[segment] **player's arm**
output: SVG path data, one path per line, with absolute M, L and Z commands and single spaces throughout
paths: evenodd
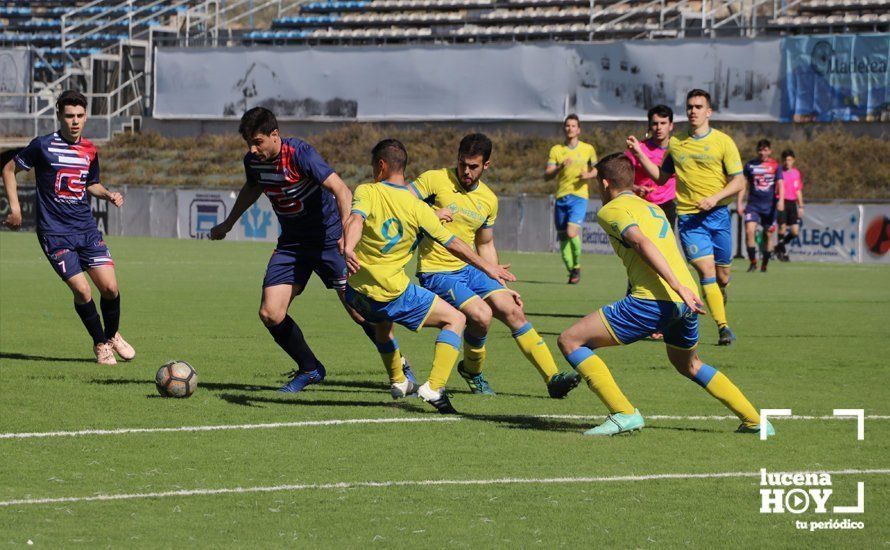
M 337 203 L 338 210 L 345 230 L 346 222 L 349 216 L 352 202 L 352 193 L 336 172 L 332 173 L 322 182 L 322 186 L 333 194 Z M 343 250 L 342 247 L 343 240 L 342 236 L 340 242 L 341 254 Z
M 596 157 L 594 153 L 594 156 L 588 159 L 587 170 L 582 172 L 580 179 L 585 180 L 591 180 L 596 178 L 597 172 L 595 167 L 596 163 Z
M 472 248 L 458 238 L 452 236 L 449 240 L 442 244 L 451 254 L 467 263 L 476 267 L 485 273 L 490 277 L 498 281 L 503 284 L 517 280 L 512 273 L 508 271 L 507 266 L 502 266 L 495 263 L 491 263 L 480 256 L 472 250 Z
M 475 239 L 476 253 L 491 264 L 499 265 L 499 261 L 497 251 L 494 242 L 494 233 L 493 228 L 487 227 L 482 227 L 476 232 Z
M 743 191 L 747 184 L 747 180 L 741 172 L 732 176 L 726 186 L 718 192 L 701 200 L 697 206 L 702 210 L 707 211 L 713 208 L 724 199 L 732 196 Z
M 691 289 L 682 285 L 677 278 L 667 261 L 654 243 L 646 237 L 637 225 L 632 225 L 623 230 L 622 237 L 624 242 L 631 246 L 639 255 L 683 300 L 688 307 L 697 313 L 704 315 L 703 304 Z
M 777 202 L 777 211 L 784 211 L 785 207 L 785 197 L 784 182 L 782 178 L 780 173 L 779 177 L 776 181 L 776 185 L 778 186 L 778 192 L 779 196 Z
M 124 201 L 123 194 L 116 192 L 111 192 L 100 183 L 92 183 L 86 189 L 91 196 L 113 203 L 116 207 L 121 207 Z
M 17 230 L 21 227 L 22 221 L 22 214 L 17 192 L 17 185 L 16 174 L 24 169 L 15 163 L 14 159 L 10 159 L 2 168 L 2 176 L 5 190 L 9 205 L 10 211 L 3 224 L 12 230 Z
M 667 169 L 668 165 L 663 168 L 657 165 L 648 158 L 643 151 L 639 141 L 635 136 L 629 136 L 626 140 L 627 147 L 631 154 L 636 158 L 647 173 L 657 185 L 663 185 L 669 181 L 673 172 Z M 665 155 L 665 163 L 670 159 L 669 153 Z
M 361 237 L 365 220 L 365 216 L 354 210 L 347 218 L 344 230 L 343 255 L 346 261 L 349 274 L 355 274 L 361 267 L 354 250 Z
M 738 195 L 737 198 L 737 211 L 740 216 L 743 214 L 744 210 L 745 203 L 747 196 L 747 190 L 748 186 L 746 185 Z
M 544 175 L 546 180 L 550 180 L 555 178 L 559 172 L 565 166 L 568 161 L 558 162 L 556 156 L 556 147 L 552 147 L 550 152 Z
M 802 187 L 797 191 L 798 212 L 800 216 L 801 215 L 802 217 L 804 205 L 803 200 L 804 202 L 804 197 Z
M 239 192 L 231 211 L 224 221 L 211 229 L 209 235 L 211 240 L 219 240 L 224 239 L 227 233 L 231 231 L 237 221 L 259 198 L 263 194 L 262 186 L 252 184 L 248 182 L 244 184 Z

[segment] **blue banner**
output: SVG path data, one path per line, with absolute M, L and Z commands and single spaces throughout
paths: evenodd
M 782 41 L 783 88 L 781 120 L 786 122 L 829 121 L 890 121 L 890 71 L 887 66 L 890 53 L 890 34 L 866 34 L 862 35 L 825 35 L 785 37 Z

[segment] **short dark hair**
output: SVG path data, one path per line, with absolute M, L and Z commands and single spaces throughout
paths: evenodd
M 279 128 L 277 120 L 274 114 L 268 109 L 261 107 L 254 107 L 243 114 L 241 118 L 238 130 L 245 141 L 249 141 L 255 136 L 259 134 L 268 135 Z
M 634 166 L 626 154 L 622 152 L 618 152 L 609 155 L 601 159 L 596 165 L 598 177 L 609 181 L 611 187 L 615 189 L 628 189 L 632 187 L 634 182 Z
M 771 148 L 771 144 L 769 140 L 765 139 L 762 139 L 757 142 L 757 148 L 758 150 L 765 147 L 767 148 Z
M 784 161 L 784 159 L 789 157 L 796 158 L 796 156 L 793 150 L 789 149 L 784 149 L 781 154 L 781 157 Z
M 61 114 L 66 106 L 80 106 L 86 109 L 87 107 L 87 99 L 81 92 L 74 90 L 64 90 L 59 96 L 56 103 L 56 110 Z
M 570 120 L 575 120 L 578 124 L 580 127 L 580 120 L 577 114 L 573 113 L 570 113 L 570 114 L 566 116 L 564 120 L 564 124 Z
M 706 91 L 702 89 L 693 89 L 688 92 L 686 99 L 687 103 L 692 97 L 704 97 L 706 100 L 708 106 L 711 107 L 712 105 L 711 98 L 710 94 Z
M 489 161 L 493 146 L 491 141 L 485 134 L 479 133 L 467 134 L 461 141 L 458 153 L 460 157 L 464 158 L 482 155 L 483 162 Z
M 398 140 L 389 138 L 382 140 L 376 144 L 372 150 L 372 164 L 376 165 L 379 160 L 385 161 L 391 170 L 403 173 L 408 163 L 408 155 L 406 147 Z
M 673 122 L 673 112 L 671 108 L 662 104 L 653 106 L 648 112 L 646 117 L 650 123 L 655 115 L 665 118 L 668 118 L 670 122 Z

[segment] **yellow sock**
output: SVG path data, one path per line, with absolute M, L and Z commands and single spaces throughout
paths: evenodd
M 433 362 L 428 381 L 430 389 L 439 390 L 445 386 L 452 370 L 458 358 L 461 339 L 455 332 L 448 330 L 442 330 L 437 338 L 435 348 Z
M 521 351 L 537 370 L 545 382 L 549 382 L 553 375 L 559 372 L 549 348 L 537 332 L 530 323 L 527 323 L 513 333 L 513 337 Z
M 385 368 L 390 376 L 391 383 L 400 383 L 406 380 L 403 370 L 402 359 L 398 345 L 397 340 L 394 339 L 384 344 L 376 344 Z
M 702 279 L 702 288 L 708 308 L 718 327 L 721 328 L 727 325 L 727 320 L 726 307 L 724 301 L 724 296 L 714 278 Z
M 703 363 L 695 377 L 695 381 L 700 385 L 711 395 L 720 401 L 735 414 L 747 425 L 752 427 L 758 425 L 760 421 L 759 413 L 734 383 L 727 377 L 709 365 Z
M 477 337 L 465 332 L 464 337 L 464 349 L 463 370 L 468 373 L 475 375 L 482 372 L 487 353 L 485 346 L 487 336 Z
M 601 400 L 612 413 L 634 414 L 635 409 L 617 385 L 605 363 L 590 349 L 586 347 L 581 347 L 566 356 L 568 361 L 585 380 L 588 386 Z

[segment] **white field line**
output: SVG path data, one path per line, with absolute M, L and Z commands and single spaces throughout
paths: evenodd
M 360 488 L 378 488 L 424 486 L 474 486 L 497 485 L 564 484 L 583 484 L 613 482 L 630 482 L 664 480 L 711 479 L 730 478 L 760 478 L 761 472 L 716 472 L 712 473 L 677 473 L 589 477 L 475 479 L 463 480 L 420 480 L 343 482 L 319 484 L 303 484 L 205 489 L 192 489 L 146 493 L 106 494 L 78 497 L 38 498 L 0 501 L 0 507 L 40 504 L 50 504 L 147 499 L 174 497 L 199 496 L 315 490 L 338 490 Z M 890 469 L 846 469 L 823 471 L 831 475 L 883 475 L 890 474 Z
M 734 420 L 738 421 L 738 417 L 731 415 L 693 416 L 671 415 L 644 415 L 644 420 L 687 420 L 691 421 L 712 420 Z M 793 420 L 845 420 L 856 419 L 856 416 L 849 415 L 849 416 L 844 415 L 834 416 L 830 415 L 820 416 L 795 415 L 773 418 L 772 421 Z M 548 419 L 560 419 L 593 420 L 602 419 L 605 415 L 536 415 L 535 418 Z M 890 420 L 890 415 L 866 415 L 864 419 L 873 420 Z
M 268 429 L 300 427 L 349 425 L 358 424 L 420 423 L 437 422 L 451 422 L 460 420 L 460 417 L 444 417 L 414 418 L 368 418 L 269 423 L 226 425 L 185 426 L 178 427 L 154 428 L 91 429 L 74 431 L 41 432 L 21 433 L 0 433 L 0 439 L 18 439 L 99 435 L 115 435 L 148 433 L 193 432 L 233 430 Z

